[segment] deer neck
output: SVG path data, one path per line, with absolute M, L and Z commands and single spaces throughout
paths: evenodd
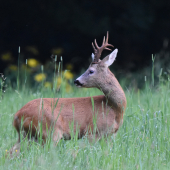
M 108 68 L 108 76 L 103 76 L 103 79 L 99 89 L 103 92 L 106 98 L 106 100 L 108 104 L 112 109 L 123 113 L 126 107 L 126 98 L 123 90 L 119 83 L 111 71 Z

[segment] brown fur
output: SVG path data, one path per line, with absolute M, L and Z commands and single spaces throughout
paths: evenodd
M 120 121 L 119 118 L 115 122 L 116 115 L 114 110 L 110 106 L 106 104 L 106 100 L 107 100 L 105 96 L 101 95 L 101 96 L 93 96 L 94 104 L 94 112 L 93 110 L 91 97 L 75 98 L 64 98 L 56 99 L 50 98 L 36 99 L 29 102 L 18 111 L 15 115 L 13 124 L 19 135 L 21 129 L 25 131 L 29 138 L 31 132 L 31 136 L 36 138 L 37 132 L 39 129 L 37 124 L 42 122 L 42 129 L 43 133 L 42 137 L 45 143 L 47 136 L 46 129 L 54 128 L 53 138 L 54 142 L 58 142 L 61 138 L 70 139 L 70 125 L 74 120 L 74 132 L 76 131 L 76 127 L 78 127 L 79 133 L 78 138 L 80 138 L 88 132 L 87 136 L 94 132 L 93 118 L 97 117 L 96 122 L 98 128 L 95 132 L 97 137 L 107 133 L 112 134 L 118 131 Z M 20 134 L 18 141 L 11 150 L 11 154 L 15 148 L 19 145 L 20 139 Z M 58 99 L 57 107 L 53 110 L 54 106 Z M 23 117 L 23 123 L 21 128 L 21 120 Z M 74 115 L 73 112 L 73 106 L 74 108 Z M 32 123 L 32 129 L 31 126 L 31 121 Z
M 101 135 L 112 134 L 116 133 L 123 122 L 123 114 L 126 108 L 126 98 L 124 92 L 119 83 L 112 72 L 108 69 L 107 62 L 110 56 L 106 56 L 103 60 L 99 60 L 96 64 L 92 62 L 86 72 L 76 80 L 79 86 L 88 88 L 95 87 L 101 90 L 105 95 L 95 96 L 94 95 L 93 100 L 91 97 L 75 98 L 62 98 L 58 99 L 50 98 L 36 99 L 29 102 L 18 111 L 15 115 L 13 124 L 17 131 L 18 131 L 19 137 L 18 141 L 11 150 L 11 154 L 17 146 L 19 148 L 20 136 L 20 130 L 24 131 L 24 136 L 33 137 L 37 140 L 39 130 L 39 124 L 42 123 L 42 138 L 45 144 L 47 137 L 51 134 L 46 131 L 52 129 L 53 129 L 52 137 L 54 142 L 58 142 L 61 138 L 70 139 L 71 137 L 71 125 L 73 125 L 74 134 L 78 129 L 78 139 L 87 134 L 90 138 L 91 134 L 95 134 L 95 137 L 99 139 Z M 96 120 L 97 129 L 95 129 L 94 120 Z M 93 74 L 89 74 L 91 70 L 93 70 Z M 94 100 L 94 108 L 92 104 Z
M 18 111 L 15 115 L 13 124 L 19 135 L 21 128 L 26 132 L 26 134 L 29 136 L 35 137 L 38 130 L 38 123 L 42 123 L 42 129 L 43 133 L 42 137 L 45 143 L 47 136 L 46 129 L 54 128 L 53 139 L 57 143 L 61 138 L 70 139 L 70 125 L 74 120 L 74 133 L 78 126 L 79 134 L 78 138 L 80 138 L 88 132 L 88 135 L 96 133 L 99 138 L 103 134 L 111 134 L 116 133 L 119 128 L 119 126 L 123 121 L 123 114 L 125 110 L 126 106 L 126 99 L 123 91 L 120 86 L 115 77 L 112 81 L 111 79 L 107 80 L 103 75 L 103 81 L 107 84 L 115 88 L 116 91 L 115 95 L 112 90 L 106 98 L 104 95 L 98 96 L 93 96 L 94 104 L 94 112 L 92 105 L 92 97 L 74 98 L 50 98 L 36 99 L 29 102 Z M 97 130 L 94 132 L 93 118 L 96 117 Z M 114 98 L 120 98 L 120 101 L 121 102 L 115 102 L 119 100 L 114 101 Z M 103 87 L 103 91 L 106 95 L 107 90 Z M 21 120 L 23 117 L 23 123 L 21 127 Z M 20 140 L 18 139 L 17 146 Z M 54 109 L 56 103 L 58 104 Z M 111 84 L 114 82 L 116 85 Z M 74 115 L 73 112 L 73 106 L 74 108 Z M 31 126 L 31 121 L 32 123 L 32 129 Z

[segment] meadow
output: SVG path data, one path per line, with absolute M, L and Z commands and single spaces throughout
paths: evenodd
M 35 88 L 28 88 L 24 85 L 17 90 L 9 85 L 0 102 L 0 169 L 29 169 L 33 170 L 42 169 L 79 169 L 87 169 L 120 170 L 124 169 L 128 170 L 139 169 L 139 170 L 146 169 L 150 170 L 163 169 L 169 169 L 170 163 L 170 141 L 168 136 L 170 135 L 170 87 L 170 83 L 169 79 L 165 80 L 162 78 L 157 84 L 153 86 L 153 78 L 152 81 L 143 78 L 144 88 L 140 90 L 132 87 L 127 87 L 121 80 L 120 84 L 122 85 L 126 95 L 127 101 L 127 107 L 125 112 L 123 125 L 120 127 L 116 137 L 110 136 L 103 138 L 99 141 L 89 142 L 86 136 L 79 140 L 73 135 L 72 139 L 67 141 L 62 139 L 55 147 L 50 139 L 46 143 L 43 148 L 40 143 L 32 142 L 28 148 L 28 140 L 21 140 L 21 151 L 19 155 L 12 158 L 6 156 L 11 147 L 16 143 L 18 137 L 17 133 L 12 124 L 14 114 L 25 104 L 29 101 L 37 98 L 48 97 L 78 97 L 93 96 L 102 94 L 98 89 L 82 89 L 74 87 L 73 82 L 69 83 L 73 90 L 68 93 L 64 87 L 57 92 L 50 88 L 46 88 L 41 85 L 41 83 Z

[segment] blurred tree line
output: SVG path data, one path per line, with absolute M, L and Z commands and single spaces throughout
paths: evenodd
M 125 71 L 135 71 L 149 65 L 151 61 L 151 55 L 159 52 L 163 47 L 164 39 L 168 43 L 170 35 L 170 24 L 169 20 L 170 16 L 170 1 L 162 0 L 145 0 L 141 1 L 131 0 L 127 1 L 123 0 L 106 0 L 108 1 L 96 0 L 91 1 L 85 0 L 61 0 L 63 1 L 55 0 L 46 1 L 44 0 L 31 0 L 27 1 L 23 0 L 1 0 L 0 5 L 0 54 L 9 53 L 13 56 L 13 60 L 10 61 L 17 64 L 18 50 L 18 46 L 21 46 L 21 58 L 22 54 L 26 58 L 35 58 L 44 63 L 49 60 L 52 53 L 58 54 L 59 58 L 62 54 L 65 64 L 70 63 L 74 66 L 74 70 L 77 71 L 83 67 L 87 67 L 92 51 L 91 42 L 96 38 L 99 45 L 101 45 L 103 37 L 106 33 L 106 31 L 109 31 L 109 42 L 119 49 L 119 52 L 115 67 L 116 66 Z M 3 72 L 8 63 L 2 60 L 2 57 L 0 60 L 0 72 Z M 169 48 L 167 44 L 165 48 Z

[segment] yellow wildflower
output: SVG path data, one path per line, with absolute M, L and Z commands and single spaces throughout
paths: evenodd
M 64 73 L 64 78 L 68 80 L 71 79 L 73 79 L 73 74 L 71 73 L 72 72 L 66 71 Z
M 18 151 L 16 150 L 15 150 L 16 152 Z
M 5 151 L 7 152 L 9 150 L 6 149 Z
M 72 87 L 68 84 L 66 86 L 66 92 L 71 92 L 72 91 Z
M 72 70 L 73 69 L 73 65 L 71 64 L 66 64 L 66 69 L 68 70 Z
M 12 61 L 13 60 L 12 55 L 10 52 L 6 52 L 8 53 L 5 53 L 1 55 L 1 59 L 5 61 Z
M 62 82 L 62 81 L 61 77 L 58 77 L 57 80 L 57 86 L 60 86 Z
M 34 54 L 34 55 L 38 55 L 39 53 L 39 52 L 36 47 L 32 46 L 27 46 L 25 49 L 30 52 Z
M 53 87 L 52 86 L 51 82 L 45 82 L 44 85 L 44 87 L 49 88 Z
M 28 66 L 31 67 L 35 67 L 39 65 L 39 63 L 36 59 L 32 58 L 30 59 L 28 59 L 27 62 Z
M 15 65 L 9 65 L 9 67 L 8 67 L 11 71 L 15 71 L 19 68 Z
M 65 89 L 66 92 L 71 92 L 72 90 L 72 86 L 67 82 L 69 81 L 65 81 L 67 80 L 60 78 L 62 77 L 58 77 L 56 78 L 55 87 L 57 89 L 61 88 L 60 87 Z
M 36 75 L 35 74 L 34 79 L 38 82 L 40 82 L 44 80 L 45 78 L 46 80 L 46 75 L 44 73 L 40 73 Z
M 61 77 L 56 77 L 54 84 L 55 89 L 56 88 L 58 88 L 62 85 L 60 84 L 65 82 L 63 80 Z
M 52 54 L 57 55 L 61 55 L 63 53 L 63 49 L 61 48 L 54 48 L 51 50 Z

